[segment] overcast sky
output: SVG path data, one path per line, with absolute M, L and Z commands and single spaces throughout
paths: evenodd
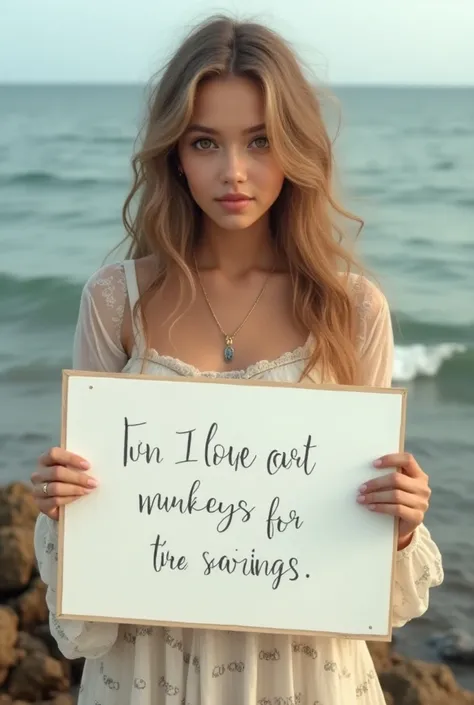
M 474 84 L 474 0 L 237 0 L 221 0 L 220 4 L 205 0 L 0 0 L 0 82 L 144 82 L 158 69 L 162 60 L 189 26 L 211 12 L 228 11 L 267 22 L 289 38 L 321 79 L 335 83 Z

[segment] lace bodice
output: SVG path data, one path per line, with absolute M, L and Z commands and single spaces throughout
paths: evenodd
M 127 306 L 133 307 L 138 296 L 134 262 L 128 261 L 104 266 L 87 281 L 83 289 L 74 344 L 74 368 L 93 371 L 130 371 L 136 368 L 137 361 L 144 361 L 155 367 L 165 368 L 169 373 L 182 376 L 198 376 L 252 379 L 263 375 L 280 378 L 292 371 L 292 377 L 302 371 L 311 353 L 313 338 L 309 336 L 305 344 L 272 360 L 259 360 L 245 369 L 219 372 L 199 370 L 194 366 L 176 358 L 160 354 L 157 350 L 146 348 L 140 330 L 135 331 L 136 344 L 130 359 L 121 342 L 121 333 L 124 314 Z M 351 275 L 351 288 L 357 320 L 357 341 L 360 355 L 363 383 L 369 386 L 391 386 L 393 358 L 393 338 L 391 320 L 388 304 L 383 294 L 366 277 Z M 317 369 L 310 374 L 314 382 L 319 381 Z

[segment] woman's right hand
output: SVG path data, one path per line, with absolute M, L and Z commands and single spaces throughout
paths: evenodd
M 40 456 L 37 469 L 30 477 L 33 484 L 33 495 L 40 512 L 55 520 L 59 519 L 59 507 L 68 504 L 93 491 L 99 483 L 86 472 L 90 466 L 84 458 L 60 448 L 55 447 Z

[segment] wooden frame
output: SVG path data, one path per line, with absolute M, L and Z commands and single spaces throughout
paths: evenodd
M 68 390 L 69 378 L 79 376 L 93 378 L 118 378 L 179 383 L 213 384 L 304 388 L 334 391 L 365 392 L 385 394 L 395 394 L 401 397 L 402 412 L 398 451 L 403 453 L 406 428 L 406 410 L 407 392 L 405 388 L 392 387 L 388 388 L 365 386 L 354 386 L 331 384 L 316 384 L 309 382 L 288 383 L 263 380 L 217 377 L 173 377 L 142 374 L 133 374 L 98 372 L 86 372 L 71 370 L 63 370 L 62 379 L 61 444 L 61 448 L 66 448 Z M 116 619 L 107 617 L 79 616 L 67 614 L 62 612 L 63 560 L 64 551 L 65 509 L 64 505 L 59 511 L 58 552 L 57 609 L 58 618 L 85 621 L 93 621 L 107 623 L 115 623 L 217 630 L 226 630 L 250 632 L 287 634 L 307 636 L 318 636 L 331 638 L 366 639 L 372 641 L 392 641 L 392 611 L 394 579 L 398 540 L 398 522 L 394 521 L 392 567 L 391 574 L 389 627 L 386 635 L 367 634 L 350 634 L 304 630 L 298 631 L 268 628 L 242 627 L 234 625 L 215 625 L 161 621 Z

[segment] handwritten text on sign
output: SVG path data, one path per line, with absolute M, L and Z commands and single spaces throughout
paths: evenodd
M 224 533 L 239 522 L 245 523 L 251 520 L 256 508 L 249 505 L 248 500 L 241 498 L 229 503 L 213 496 L 201 496 L 202 480 L 196 477 L 184 496 L 167 495 L 159 491 L 152 496 L 138 493 L 138 510 L 140 514 L 165 513 L 176 511 L 182 515 L 202 512 L 219 517 L 213 523 L 218 533 Z M 197 429 L 175 431 L 177 436 L 183 437 L 183 456 L 170 462 L 176 465 L 198 463 L 198 467 L 214 468 L 219 467 L 236 472 L 250 469 L 258 460 L 258 456 L 246 446 L 238 448 L 223 445 L 218 438 L 219 425 L 213 421 L 201 444 L 195 437 Z M 240 571 L 245 575 L 262 576 L 273 576 L 272 588 L 277 589 L 285 575 L 292 581 L 299 579 L 298 558 L 290 557 L 287 561 L 280 559 L 258 559 L 253 549 L 250 557 L 213 556 L 205 549 L 202 555 L 204 576 L 218 570 L 231 574 Z M 123 466 L 128 467 L 130 463 L 163 464 L 166 460 L 160 448 L 140 439 L 140 431 L 146 431 L 147 422 L 131 423 L 125 416 L 123 439 Z M 289 450 L 270 449 L 264 463 L 267 474 L 273 476 L 283 470 L 300 469 L 308 476 L 312 474 L 317 463 L 313 462 L 313 454 L 316 448 L 310 434 L 302 447 Z M 282 513 L 280 496 L 273 496 L 266 511 L 265 528 L 266 537 L 270 540 L 290 527 L 297 531 L 304 524 L 294 508 Z M 168 547 L 168 542 L 161 534 L 157 534 L 153 547 L 153 568 L 157 572 L 164 570 L 188 570 L 189 564 L 187 556 L 175 556 Z
M 66 375 L 67 403 L 66 446 L 90 459 L 100 489 L 67 508 L 65 515 L 61 613 L 71 616 L 131 622 L 155 622 L 216 627 L 320 632 L 388 637 L 393 554 L 393 520 L 371 513 L 356 503 L 357 486 L 376 473 L 370 463 L 379 455 L 399 449 L 403 418 L 404 395 L 394 390 L 386 392 L 165 380 L 124 377 Z

